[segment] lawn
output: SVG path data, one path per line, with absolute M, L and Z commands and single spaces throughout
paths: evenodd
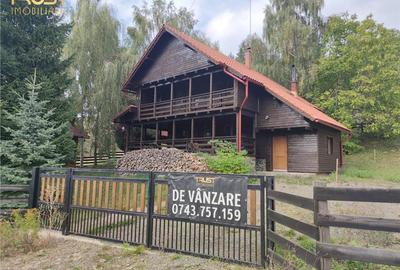
M 341 174 L 345 179 L 352 178 L 355 180 L 368 179 L 392 181 L 396 182 L 400 184 L 400 145 L 398 144 L 387 145 L 372 143 L 365 145 L 365 149 L 358 153 L 345 156 L 345 167 Z

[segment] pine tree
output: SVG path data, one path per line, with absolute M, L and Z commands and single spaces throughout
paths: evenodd
M 0 37 L 0 49 L 1 67 L 0 72 L 1 86 L 1 111 L 2 126 L 14 129 L 13 123 L 8 121 L 3 115 L 6 111 L 13 112 L 18 105 L 15 95 L 16 90 L 20 95 L 26 95 L 25 79 L 31 76 L 33 67 L 37 70 L 37 80 L 41 82 L 43 88 L 38 94 L 38 100 L 47 100 L 46 109 L 54 109 L 54 119 L 60 125 L 67 121 L 72 122 L 76 116 L 75 110 L 71 103 L 71 95 L 68 91 L 72 78 L 66 74 L 70 59 L 61 59 L 63 47 L 72 26 L 62 16 L 51 14 L 35 16 L 16 15 L 11 12 L 11 1 L 0 1 Z M 63 154 L 65 162 L 74 161 L 76 147 L 69 130 L 69 126 L 64 129 L 63 136 L 58 138 L 56 143 L 58 152 Z M 2 141 L 10 139 L 8 132 L 3 127 L 0 133 Z M 23 7 L 25 1 L 15 1 L 15 5 Z
M 42 84 L 37 83 L 36 69 L 34 75 L 25 81 L 26 89 L 28 90 L 26 99 L 23 95 L 18 95 L 16 111 L 12 113 L 6 111 L 5 116 L 7 120 L 13 123 L 13 127 L 3 127 L 9 134 L 10 139 L 1 141 L 2 166 L 1 167 L 1 183 L 26 183 L 33 166 L 57 165 L 64 157 L 57 153 L 55 141 L 60 135 L 67 124 L 59 125 L 54 119 L 54 114 L 53 110 L 47 110 L 46 106 L 48 102 L 38 98 L 39 94 L 38 90 L 42 89 Z

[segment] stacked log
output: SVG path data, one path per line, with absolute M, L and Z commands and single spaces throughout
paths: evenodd
M 136 150 L 128 152 L 121 158 L 117 161 L 117 168 L 123 170 L 147 171 L 170 172 L 208 172 L 209 170 L 204 159 L 194 154 L 185 152 L 175 148 L 163 148 L 159 149 L 148 149 Z

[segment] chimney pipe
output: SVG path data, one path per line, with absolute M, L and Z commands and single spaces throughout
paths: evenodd
M 293 64 L 291 68 L 291 93 L 295 96 L 299 95 L 298 94 L 298 86 L 297 75 L 297 71 L 295 65 Z
M 251 68 L 252 60 L 252 53 L 251 48 L 250 46 L 246 48 L 244 57 L 245 59 L 245 66 L 249 68 Z

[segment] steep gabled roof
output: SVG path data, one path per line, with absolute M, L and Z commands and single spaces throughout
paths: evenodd
M 129 82 L 146 58 L 163 33 L 168 32 L 195 50 L 201 53 L 210 59 L 214 63 L 225 67 L 229 70 L 240 75 L 242 79 L 247 79 L 259 85 L 263 86 L 265 90 L 284 103 L 310 120 L 325 125 L 332 127 L 336 129 L 350 133 L 350 129 L 321 111 L 315 106 L 301 97 L 292 94 L 288 89 L 264 75 L 227 56 L 215 49 L 165 24 L 151 43 L 138 63 L 136 64 L 124 86 L 124 90 L 128 86 Z

